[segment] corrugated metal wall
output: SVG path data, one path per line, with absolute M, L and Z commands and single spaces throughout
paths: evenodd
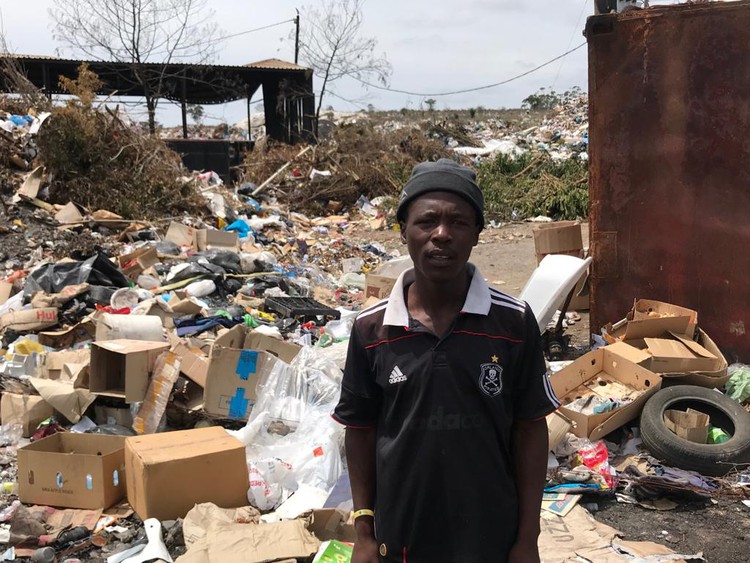
M 699 324 L 729 356 L 730 362 L 736 354 L 750 363 L 750 133 L 750 1 L 667 7 L 589 18 L 586 30 L 589 45 L 591 244 L 593 252 L 591 327 L 594 332 L 607 322 L 619 320 L 630 309 L 634 298 L 658 299 L 693 308 L 699 311 Z

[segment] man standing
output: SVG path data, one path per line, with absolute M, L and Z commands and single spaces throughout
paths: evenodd
M 345 443 L 354 504 L 356 536 L 353 563 L 392 561 L 415 563 L 464 562 L 494 562 L 531 563 L 540 561 L 537 545 L 541 499 L 546 470 L 548 442 L 545 416 L 560 405 L 547 379 L 537 322 L 527 304 L 488 287 L 477 268 L 467 261 L 484 225 L 483 196 L 472 171 L 447 159 L 417 165 L 402 191 L 397 212 L 401 233 L 415 267 L 399 276 L 389 298 L 360 313 L 352 330 L 340 401 L 332 416 L 347 427 Z

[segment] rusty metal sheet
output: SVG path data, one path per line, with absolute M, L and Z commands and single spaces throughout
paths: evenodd
M 595 332 L 603 325 L 623 318 L 636 298 L 659 299 L 698 310 L 700 325 L 732 359 L 750 360 L 750 210 L 750 40 L 750 1 L 736 2 L 661 7 L 615 15 L 593 16 L 587 22 L 590 104 L 590 235 L 594 258 L 592 275 L 591 326 Z

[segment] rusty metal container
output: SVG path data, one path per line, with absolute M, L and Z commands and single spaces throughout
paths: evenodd
M 589 18 L 586 26 L 589 60 L 590 126 L 590 240 L 594 258 L 591 282 L 591 329 L 596 332 L 604 324 L 622 319 L 636 298 L 659 299 L 698 310 L 700 325 L 727 355 L 728 361 L 738 358 L 750 361 L 750 212 L 750 1 L 660 7 Z

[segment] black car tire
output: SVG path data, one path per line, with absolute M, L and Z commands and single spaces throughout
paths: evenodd
M 741 465 L 750 463 L 750 414 L 736 401 L 715 390 L 691 385 L 677 385 L 658 391 L 645 404 L 640 420 L 642 442 L 652 455 L 670 466 L 696 471 L 704 475 L 715 476 L 722 476 Z M 664 421 L 664 412 L 670 409 L 685 410 L 691 407 L 710 416 L 712 425 L 722 428 L 731 436 L 729 440 L 720 444 L 701 444 L 692 442 L 678 436 L 666 427 Z

